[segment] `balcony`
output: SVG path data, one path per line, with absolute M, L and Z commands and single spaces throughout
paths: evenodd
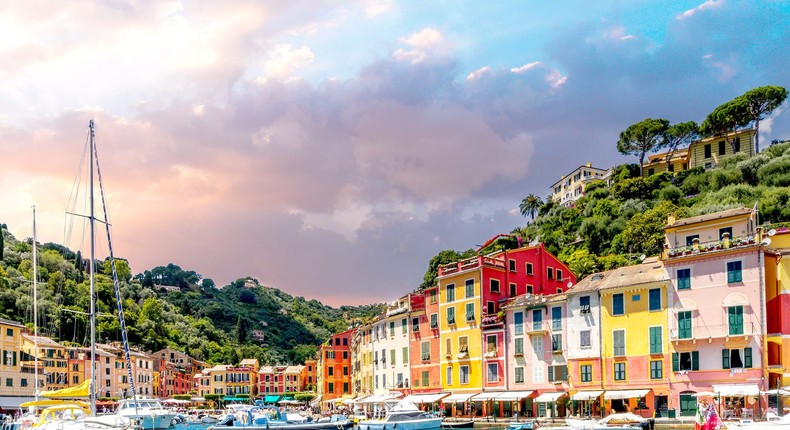
M 504 318 L 501 318 L 496 314 L 492 315 L 483 315 L 481 322 L 481 328 L 485 329 L 490 328 L 501 327 L 504 323 Z
M 546 334 L 548 330 L 547 331 L 548 324 L 538 323 L 534 323 L 529 326 L 529 327 L 527 331 L 529 335 L 541 335 Z
M 669 330 L 670 340 L 675 342 L 690 341 L 694 343 L 698 340 L 723 339 L 727 340 L 731 338 L 746 337 L 752 336 L 760 334 L 757 325 L 752 322 L 744 322 L 740 330 L 737 329 L 731 330 L 729 324 L 707 325 L 698 325 L 692 326 L 690 334 L 682 332 L 676 327 Z
M 504 258 L 494 258 L 483 256 L 474 257 L 456 262 L 443 265 L 438 267 L 438 276 L 440 277 L 477 268 L 483 266 L 505 269 L 506 265 Z
M 733 239 L 728 239 L 705 242 L 701 242 L 695 241 L 693 245 L 672 247 L 665 243 L 665 248 L 662 255 L 662 259 L 667 260 L 686 258 L 691 256 L 706 255 L 713 255 L 733 249 L 746 248 L 759 245 L 761 238 L 759 235 L 754 234 L 741 237 L 737 237 Z

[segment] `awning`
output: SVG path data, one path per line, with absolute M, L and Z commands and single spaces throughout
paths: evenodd
M 496 398 L 496 400 L 501 401 L 518 401 L 522 399 L 530 396 L 534 391 L 509 391 L 505 392 Z
M 712 391 L 722 396 L 753 396 L 759 394 L 759 387 L 755 384 L 725 384 L 715 385 L 714 383 Z
M 738 292 L 733 292 L 726 296 L 722 303 L 722 307 L 743 306 L 747 306 L 751 303 L 745 294 Z
M 649 393 L 650 389 L 644 390 L 607 390 L 604 394 L 604 400 L 617 399 L 624 399 L 639 398 L 643 397 Z
M 471 393 L 473 394 L 453 394 L 449 396 L 442 399 L 443 404 L 444 403 L 459 402 L 465 402 L 471 397 L 475 395 L 475 393 Z
M 560 397 L 564 396 L 567 392 L 546 392 L 541 394 L 532 401 L 536 402 L 554 402 Z
M 483 392 L 476 395 L 471 398 L 472 401 L 484 401 L 491 400 L 497 398 L 497 396 L 504 394 L 503 392 Z
M 323 396 L 319 395 L 311 401 L 310 402 L 309 404 L 312 406 L 314 406 L 320 402 Z
M 248 401 L 251 399 L 248 397 L 242 397 L 230 396 L 226 396 L 221 400 L 226 401 Z
M 400 397 L 400 394 L 393 394 L 389 394 L 375 395 L 362 399 L 356 403 L 380 403 L 390 401 L 399 397 Z
M 580 391 L 572 395 L 571 398 L 573 400 L 591 400 L 595 399 L 603 393 L 603 390 L 590 390 L 588 391 Z
M 409 401 L 415 404 L 432 403 L 436 402 L 446 396 L 450 395 L 450 393 L 436 393 L 434 394 L 411 394 L 404 398 L 404 400 Z
M 264 403 L 275 403 L 279 400 L 281 396 L 277 395 L 265 395 L 263 401 L 264 399 Z

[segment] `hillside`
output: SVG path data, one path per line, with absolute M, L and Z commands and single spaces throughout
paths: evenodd
M 197 358 L 214 363 L 237 363 L 242 357 L 256 357 L 263 363 L 301 363 L 314 356 L 318 346 L 333 333 L 347 329 L 350 322 L 356 318 L 368 318 L 381 312 L 381 305 L 333 308 L 314 300 L 291 296 L 277 289 L 262 286 L 250 278 L 240 279 L 221 289 L 215 288 L 210 280 L 203 281 L 200 275 L 173 265 L 158 267 L 133 277 L 126 261 L 119 259 L 117 264 L 130 343 L 150 352 L 170 345 Z M 39 245 L 38 322 L 41 334 L 50 336 L 66 344 L 87 344 L 89 327 L 86 312 L 89 308 L 89 284 L 84 261 L 81 256 L 57 244 L 47 243 Z M 0 258 L 0 317 L 23 322 L 32 327 L 32 239 L 18 240 L 2 225 L 2 242 Z M 100 342 L 120 341 L 121 337 L 118 318 L 101 316 L 117 315 L 109 264 L 98 263 L 96 281 L 97 309 L 101 315 L 97 319 L 97 337 Z

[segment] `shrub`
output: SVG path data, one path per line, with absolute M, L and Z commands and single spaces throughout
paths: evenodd
M 709 184 L 708 173 L 704 173 L 702 174 L 689 176 L 683 181 L 680 187 L 686 195 L 695 195 L 700 193 L 709 189 Z
M 684 192 L 678 187 L 674 185 L 668 185 L 659 192 L 659 199 L 662 200 L 669 201 L 677 205 L 684 196 Z
M 621 204 L 619 210 L 621 217 L 625 219 L 629 219 L 637 213 L 643 212 L 649 208 L 648 203 L 644 201 L 636 199 L 629 199 Z
M 648 200 L 651 196 L 651 190 L 647 182 L 644 178 L 639 177 L 637 178 L 626 179 L 613 185 L 612 192 L 613 196 L 618 199 L 624 201 L 630 199 L 635 199 Z
M 728 156 L 727 156 L 722 159 L 719 164 L 719 168 L 723 168 L 725 169 L 735 167 L 738 163 L 751 158 L 747 154 L 743 153 L 740 153 Z
M 719 168 L 710 172 L 708 176 L 711 190 L 715 191 L 723 188 L 729 185 L 736 184 L 743 182 L 741 171 L 736 169 L 731 169 Z
M 790 155 L 785 155 L 778 158 L 773 159 L 758 169 L 757 174 L 761 184 L 772 186 L 790 186 Z
M 790 189 L 784 188 L 773 187 L 765 190 L 759 203 L 759 220 L 761 223 L 766 221 L 777 222 L 790 220 Z
M 773 143 L 760 154 L 768 154 L 771 158 L 775 158 L 780 157 L 786 155 L 790 152 L 790 141 L 784 141 L 779 143 L 773 144 Z
M 770 157 L 765 154 L 759 154 L 739 162 L 735 165 L 736 169 L 740 170 L 743 180 L 750 185 L 757 185 L 759 181 L 757 173 L 760 167 L 770 161 Z
M 676 185 L 680 187 L 688 177 L 693 176 L 699 175 L 703 175 L 705 172 L 704 168 L 700 167 L 696 167 L 694 168 L 685 170 L 678 172 L 675 176 L 673 181 Z

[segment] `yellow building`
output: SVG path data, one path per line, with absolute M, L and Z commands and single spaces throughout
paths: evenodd
M 483 365 L 481 333 L 478 323 L 481 312 L 480 305 L 480 270 L 470 270 L 439 277 L 438 282 L 439 295 L 440 363 L 442 383 L 444 389 L 458 395 L 474 394 L 483 390 Z M 467 399 L 458 398 L 463 401 Z
M 599 289 L 601 304 L 601 341 L 603 361 L 602 369 L 604 389 L 604 414 L 615 412 L 636 411 L 646 416 L 653 416 L 654 411 L 668 409 L 670 392 L 668 380 L 671 373 L 667 327 L 668 313 L 668 293 L 669 279 L 663 264 L 657 257 L 651 257 L 638 265 L 624 267 L 592 276 L 602 277 Z
M 0 318 L 0 353 L 2 357 L 0 361 L 0 408 L 7 408 L 18 405 L 22 401 L 30 400 L 34 393 L 35 387 L 33 367 L 22 366 L 22 358 L 19 349 L 26 328 L 17 322 Z M 39 375 L 40 384 L 43 388 L 43 379 L 44 375 L 40 366 Z
M 226 388 L 224 394 L 232 397 L 240 394 L 252 396 L 257 394 L 257 389 L 259 364 L 257 359 L 243 359 L 238 366 L 226 366 L 225 382 Z
M 227 384 L 226 386 L 227 369 L 230 366 L 224 365 L 215 365 L 215 366 L 207 370 L 207 374 L 210 378 L 210 393 L 215 394 L 222 396 L 226 393 Z
M 689 148 L 683 148 L 675 151 L 671 156 L 668 165 L 666 159 L 668 152 L 660 153 L 648 156 L 646 161 L 643 165 L 643 176 L 646 177 L 666 172 L 675 173 L 688 169 Z
M 766 379 L 771 389 L 790 386 L 790 229 L 785 228 L 778 231 L 772 230 L 768 232 L 769 241 L 765 256 L 765 292 L 767 325 L 766 360 Z
M 68 355 L 64 346 L 47 337 L 39 336 L 35 340 L 33 335 L 24 333 L 21 337 L 21 350 L 26 356 L 26 360 L 22 361 L 22 367 L 28 369 L 32 373 L 34 366 L 35 358 L 37 355 L 39 363 L 43 363 L 43 367 L 39 370 L 45 374 L 45 384 L 43 389 L 48 390 L 57 390 L 69 387 L 69 382 Z M 37 352 L 34 352 L 36 343 L 37 343 Z
M 753 129 L 743 129 L 733 133 L 729 133 L 727 136 L 721 135 L 709 137 L 692 142 L 688 149 L 688 168 L 702 167 L 705 169 L 710 169 L 718 166 L 723 157 L 742 153 L 750 157 L 755 155 L 754 148 L 755 150 L 754 139 L 755 133 Z

